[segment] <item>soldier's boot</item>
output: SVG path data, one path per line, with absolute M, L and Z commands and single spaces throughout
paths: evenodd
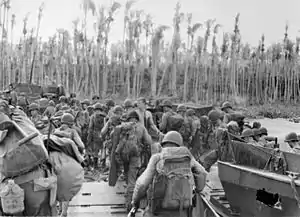
M 61 211 L 60 217 L 67 217 L 68 213 L 68 211 L 69 201 L 65 201 L 61 203 L 62 205 L 62 209 L 61 207 L 62 211 L 62 213 Z

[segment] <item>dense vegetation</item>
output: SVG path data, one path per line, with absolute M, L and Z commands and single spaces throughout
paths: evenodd
M 184 101 L 192 101 L 205 104 L 215 103 L 228 99 L 241 99 L 245 102 L 253 104 L 261 104 L 278 102 L 291 103 L 297 103 L 300 94 L 299 77 L 300 68 L 298 63 L 300 39 L 292 40 L 288 38 L 288 25 L 286 28 L 282 42 L 265 48 L 263 34 L 259 42 L 259 47 L 252 48 L 247 44 L 242 43 L 239 28 L 239 14 L 235 17 L 232 33 L 224 33 L 222 46 L 218 47 L 216 40 L 220 24 L 211 19 L 201 23 L 194 22 L 191 14 L 183 14 L 179 2 L 176 6 L 173 19 L 173 38 L 170 44 L 164 43 L 163 36 L 164 31 L 170 27 L 161 25 L 157 27 L 152 21 L 150 15 L 146 14 L 141 10 L 133 10 L 134 1 L 128 1 L 123 7 L 116 1 L 108 8 L 103 7 L 97 8 L 92 0 L 83 0 L 82 6 L 85 16 L 80 20 L 73 21 L 74 29 L 72 34 L 61 28 L 46 42 L 41 42 L 39 35 L 39 28 L 42 22 L 43 4 L 39 9 L 36 31 L 28 30 L 26 16 L 24 20 L 23 36 L 18 45 L 13 45 L 12 40 L 7 37 L 7 32 L 11 31 L 11 37 L 14 33 L 15 15 L 9 18 L 10 0 L 4 0 L 1 7 L 0 22 L 2 27 L 0 68 L 1 72 L 1 89 L 13 82 L 30 82 L 42 85 L 51 82 L 64 85 L 68 92 L 76 92 L 83 96 L 90 96 L 94 94 L 99 94 L 105 97 L 113 95 L 118 98 L 145 96 L 175 96 Z M 117 10 L 125 10 L 123 35 L 119 43 L 109 45 L 109 33 Z M 98 19 L 95 28 L 97 34 L 92 38 L 88 38 L 86 33 L 87 13 L 91 13 Z M 182 43 L 180 36 L 180 28 L 184 21 L 188 23 L 188 43 Z M 196 36 L 197 31 L 202 28 L 206 29 L 204 36 Z M 207 44 L 212 40 L 212 46 Z

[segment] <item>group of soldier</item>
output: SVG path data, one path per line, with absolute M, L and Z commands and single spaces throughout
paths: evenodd
M 61 96 L 57 105 L 52 100 L 44 98 L 23 108 L 26 112 L 37 129 L 43 134 L 51 134 L 55 128 L 56 124 L 72 130 L 74 139 L 79 151 L 85 155 L 85 161 L 81 164 L 89 171 L 109 171 L 111 180 L 114 167 L 117 178 L 123 173 L 127 185 L 126 194 L 126 204 L 128 213 L 138 209 L 140 201 L 147 195 L 148 204 L 143 216 L 190 216 L 192 211 L 193 195 L 201 192 L 205 185 L 207 175 L 212 165 L 226 153 L 227 148 L 224 134 L 241 139 L 247 143 L 258 146 L 276 148 L 277 140 L 268 136 L 267 128 L 261 127 L 260 122 L 254 122 L 252 126 L 245 121 L 245 116 L 235 111 L 229 102 L 224 102 L 220 109 L 212 110 L 206 115 L 198 117 L 195 110 L 184 105 L 178 105 L 176 111 L 173 110 L 173 103 L 169 100 L 164 100 L 161 106 L 163 110 L 162 115 L 154 114 L 147 110 L 147 102 L 145 98 L 140 98 L 136 101 L 127 98 L 122 104 L 118 105 L 112 100 L 100 101 L 100 97 L 94 96 L 91 101 L 87 99 L 80 101 L 74 97 Z M 292 133 L 287 136 L 286 140 L 292 148 L 299 149 L 299 138 Z M 109 180 L 112 185 L 117 181 Z

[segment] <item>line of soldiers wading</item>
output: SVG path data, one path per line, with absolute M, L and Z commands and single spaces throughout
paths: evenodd
M 272 146 L 267 137 L 267 130 L 256 123 L 252 127 L 244 123 L 245 117 L 233 110 L 229 102 L 222 103 L 221 112 L 212 109 L 207 116 L 197 117 L 194 109 L 187 109 L 185 105 L 179 105 L 176 112 L 172 110 L 172 104 L 168 99 L 162 103 L 163 111 L 161 119 L 155 122 L 152 118 L 160 116 L 148 111 L 145 98 L 139 98 L 135 103 L 129 99 L 125 100 L 123 105 L 115 105 L 114 100 L 107 100 L 105 104 L 101 104 L 98 96 L 92 97 L 92 102 L 85 100 L 81 102 L 74 97 L 69 98 L 62 96 L 56 106 L 53 101 L 43 98 L 23 109 L 27 113 L 32 123 L 39 132 L 49 153 L 50 162 L 57 177 L 57 193 L 56 200 L 61 202 L 60 211 L 62 216 L 66 216 L 69 202 L 79 191 L 83 181 L 82 167 L 86 167 L 89 172 L 98 171 L 105 172 L 109 169 L 109 185 L 114 186 L 122 173 L 127 185 L 126 192 L 126 206 L 130 216 L 134 216 L 143 198 L 147 197 L 147 204 L 143 216 L 192 216 L 193 210 L 197 203 L 195 199 L 205 186 L 207 173 L 215 162 L 225 153 L 227 148 L 224 139 L 224 132 L 229 132 L 233 135 L 239 136 L 247 142 L 255 145 L 266 146 Z M 32 216 L 43 216 L 42 208 L 38 211 L 26 212 L 26 208 L 30 209 L 25 195 L 25 214 Z M 60 152 L 70 156 L 80 166 L 75 168 L 74 164 L 67 164 L 65 158 L 61 157 Z M 10 107 L 11 111 L 20 111 L 20 107 Z M 71 148 L 67 150 L 62 148 L 67 143 Z M 2 102 L 3 108 L 8 109 L 7 103 Z M 47 216 L 53 215 L 53 211 L 48 211 Z

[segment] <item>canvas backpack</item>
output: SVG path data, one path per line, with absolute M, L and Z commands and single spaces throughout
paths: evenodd
M 149 195 L 150 196 L 149 200 L 151 207 L 152 212 L 155 213 L 159 212 L 161 210 L 176 210 L 181 211 L 189 208 L 192 206 L 193 188 L 194 182 L 193 175 L 190 164 L 191 160 L 190 156 L 186 155 L 176 156 L 166 156 L 162 154 L 160 160 L 157 165 L 156 172 Z
M 180 132 L 179 131 L 183 125 L 184 121 L 184 118 L 179 114 L 175 112 L 172 112 L 170 116 L 168 118 L 167 131 L 176 131 Z
M 118 163 L 124 163 L 129 162 L 131 157 L 139 157 L 140 155 L 140 146 L 139 148 L 137 133 L 136 134 L 137 125 L 134 123 L 129 122 L 131 123 L 125 123 L 121 125 L 121 134 L 120 132 L 119 142 L 116 148 L 115 152 Z

